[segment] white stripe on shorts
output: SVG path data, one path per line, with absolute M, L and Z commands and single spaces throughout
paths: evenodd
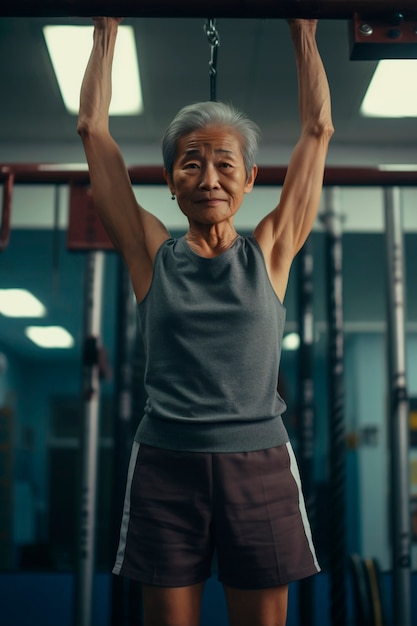
M 127 533 L 130 519 L 130 503 L 131 487 L 140 445 L 138 442 L 134 441 L 129 464 L 126 489 L 123 512 L 123 515 L 121 524 L 120 537 L 116 560 L 113 570 L 113 574 L 119 574 L 122 567 L 125 553 Z
M 299 499 L 299 507 L 305 532 L 313 559 L 313 560 L 318 572 L 321 570 L 316 555 L 313 543 L 311 530 L 308 518 L 301 486 L 301 481 L 297 463 L 295 455 L 290 442 L 286 443 L 287 448 L 290 459 L 290 470 L 298 487 Z

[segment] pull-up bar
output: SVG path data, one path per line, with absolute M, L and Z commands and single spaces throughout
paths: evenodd
M 302 18 L 315 17 L 325 19 L 350 19 L 356 11 L 364 16 L 385 16 L 400 12 L 410 19 L 417 17 L 417 8 L 415 0 L 210 0 L 204 1 L 174 0 L 11 0 L 0 3 L 0 16 L 19 17 L 68 17 L 97 15 L 143 17 L 205 17 L 209 15 L 228 18 L 281 18 L 298 17 Z

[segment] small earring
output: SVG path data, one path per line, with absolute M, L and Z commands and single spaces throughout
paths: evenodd
M 175 194 L 172 193 L 171 196 L 171 200 L 175 201 L 173 200 L 177 199 L 175 198 Z

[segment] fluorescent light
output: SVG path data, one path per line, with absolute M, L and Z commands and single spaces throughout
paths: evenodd
M 92 47 L 93 37 L 93 26 L 53 26 L 49 25 L 43 28 L 44 35 L 52 63 L 66 108 L 72 114 L 78 114 L 79 108 L 80 88 Z M 120 26 L 118 30 L 117 42 L 114 55 L 112 79 L 113 84 L 110 111 L 110 115 L 129 115 L 140 114 L 143 110 L 143 105 L 134 32 L 132 26 Z
M 18 318 L 35 317 L 42 317 L 46 315 L 46 309 L 42 303 L 30 292 L 24 289 L 0 289 L 0 313 L 5 316 Z
M 378 169 L 382 171 L 410 171 L 412 172 L 417 171 L 417 165 L 409 164 L 381 164 L 377 166 L 377 170 Z
M 285 350 L 296 350 L 298 349 L 300 344 L 300 340 L 299 335 L 295 332 L 294 332 L 287 334 L 283 339 L 282 344 L 282 348 Z
M 384 60 L 379 62 L 369 85 L 360 109 L 362 115 L 372 117 L 400 118 L 405 117 L 417 117 L 417 59 L 396 59 L 394 60 Z
M 74 340 L 71 334 L 65 329 L 59 326 L 30 326 L 25 329 L 26 336 L 38 346 L 44 348 L 71 348 L 74 344 Z

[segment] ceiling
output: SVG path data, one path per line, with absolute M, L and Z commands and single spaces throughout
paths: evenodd
M 0 18 L 0 86 L 0 162 L 57 161 L 73 162 L 74 157 L 83 159 L 81 143 L 76 133 L 76 118 L 66 113 L 43 39 L 42 26 L 47 23 L 67 23 L 89 24 L 89 19 Z M 297 83 L 292 48 L 286 23 L 282 20 L 224 19 L 216 20 L 219 37 L 217 98 L 233 102 L 259 124 L 263 132 L 263 143 L 274 155 L 281 144 L 293 145 L 298 135 Z M 125 21 L 135 27 L 144 101 L 144 114 L 136 117 L 112 118 L 111 129 L 116 139 L 144 164 L 159 151 L 160 138 L 175 112 L 186 103 L 210 99 L 209 70 L 210 49 L 201 19 L 172 19 L 136 18 Z M 336 129 L 331 150 L 348 150 L 355 160 L 371 146 L 375 154 L 408 155 L 398 163 L 410 162 L 409 154 L 417 155 L 417 119 L 386 120 L 364 119 L 357 112 L 376 65 L 376 61 L 350 61 L 347 21 L 320 21 L 317 37 L 331 87 L 334 125 Z M 66 325 L 77 338 L 77 355 L 82 337 L 83 258 L 66 254 L 64 241 L 60 241 L 60 254 L 55 256 L 53 234 L 39 230 L 12 234 L 10 246 L 0 257 L 0 286 L 25 286 L 41 296 L 49 311 L 47 322 Z M 0 320 L 0 345 L 33 359 L 42 356 L 23 336 L 24 321 Z M 349 319 L 374 320 L 371 304 L 377 300 L 363 297 L 360 301 L 367 310 L 363 313 L 348 312 Z M 374 276 L 363 275 L 363 292 L 366 296 Z M 356 281 L 352 278 L 351 302 L 358 302 Z M 107 309 L 107 325 L 115 304 L 113 295 Z M 369 252 L 365 266 L 370 268 L 371 248 L 365 247 Z M 352 244 L 352 259 L 356 258 L 356 244 Z
M 271 145 L 281 142 L 294 142 L 299 128 L 297 105 L 297 86 L 292 48 L 285 20 L 239 19 L 222 18 L 217 20 L 219 36 L 217 99 L 232 102 L 241 108 L 262 127 L 264 144 Z M 142 116 L 112 119 L 112 132 L 119 141 L 150 144 L 158 143 L 168 123 L 178 108 L 189 102 L 209 99 L 209 69 L 210 47 L 203 28 L 205 20 L 194 18 L 130 18 L 125 23 L 135 26 L 145 109 Z M 47 23 L 68 23 L 89 24 L 90 19 L 0 18 L 0 83 L 3 89 L 0 104 L 0 137 L 3 142 L 48 143 L 55 145 L 59 142 L 80 144 L 75 132 L 75 117 L 67 114 L 60 96 L 42 34 L 42 26 Z M 348 23 L 344 20 L 320 21 L 317 37 L 331 87 L 335 129 L 333 144 L 343 146 L 367 145 L 401 147 L 415 146 L 417 138 L 416 119 L 394 120 L 363 119 L 358 112 L 365 91 L 376 65 L 376 61 L 349 61 Z

